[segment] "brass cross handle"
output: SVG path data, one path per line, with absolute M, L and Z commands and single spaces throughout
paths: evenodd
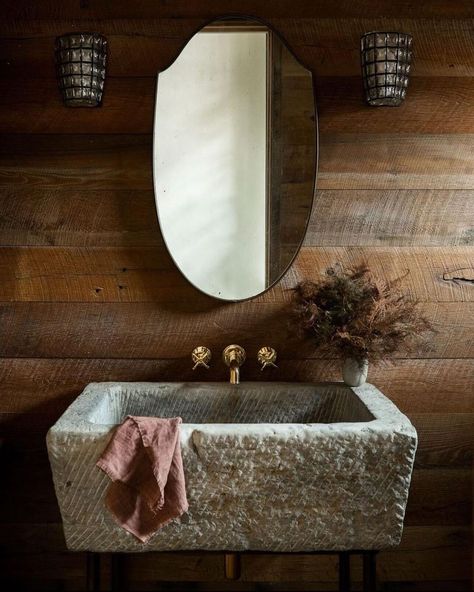
M 263 346 L 258 352 L 257 356 L 258 362 L 262 364 L 262 371 L 268 366 L 272 366 L 276 368 L 278 367 L 275 363 L 277 358 L 277 353 L 274 348 L 267 346 Z
M 210 349 L 204 346 L 198 346 L 193 350 L 192 355 L 192 360 L 194 364 L 193 369 L 194 371 L 198 366 L 203 366 L 207 369 L 209 369 L 209 363 L 211 359 L 212 355 Z

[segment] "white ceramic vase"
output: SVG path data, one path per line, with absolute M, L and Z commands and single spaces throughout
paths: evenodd
M 353 358 L 346 358 L 344 361 L 342 373 L 343 375 L 343 380 L 346 385 L 355 387 L 363 385 L 367 381 L 368 367 L 368 360 L 366 359 L 360 361 Z

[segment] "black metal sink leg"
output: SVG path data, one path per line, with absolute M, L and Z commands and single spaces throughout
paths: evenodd
M 376 580 L 376 561 L 377 551 L 366 551 L 363 555 L 363 582 L 364 586 L 363 588 L 364 592 L 376 592 L 377 587 Z
M 100 589 L 100 553 L 88 552 L 86 556 L 87 566 L 87 592 L 98 592 Z
M 339 592 L 350 592 L 351 585 L 350 574 L 350 552 L 339 552 Z

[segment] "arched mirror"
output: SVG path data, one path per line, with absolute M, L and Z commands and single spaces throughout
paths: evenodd
M 227 19 L 214 22 L 194 35 L 171 66 L 158 75 L 154 133 L 154 179 L 156 203 L 161 231 L 172 258 L 186 278 L 197 288 L 207 294 L 225 300 L 241 300 L 257 296 L 278 281 L 290 266 L 302 243 L 312 207 L 317 161 L 317 126 L 311 73 L 300 64 L 275 32 L 260 23 L 244 19 Z

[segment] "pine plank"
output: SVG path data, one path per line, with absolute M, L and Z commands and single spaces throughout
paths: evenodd
M 366 134 L 391 133 L 395 134 L 406 133 L 429 134 L 472 134 L 474 130 L 474 79 L 463 77 L 413 77 L 410 81 L 406 100 L 396 109 L 390 110 L 390 118 L 384 109 L 375 109 L 365 104 L 362 98 L 361 76 L 347 77 L 326 77 L 318 76 L 315 81 L 317 109 L 321 134 L 350 133 L 362 132 Z
M 469 581 L 470 575 L 470 563 L 471 535 L 469 527 L 413 527 L 405 529 L 400 547 L 391 551 L 382 552 L 378 563 L 378 576 L 381 581 L 403 580 L 427 582 L 441 580 L 456 580 Z

